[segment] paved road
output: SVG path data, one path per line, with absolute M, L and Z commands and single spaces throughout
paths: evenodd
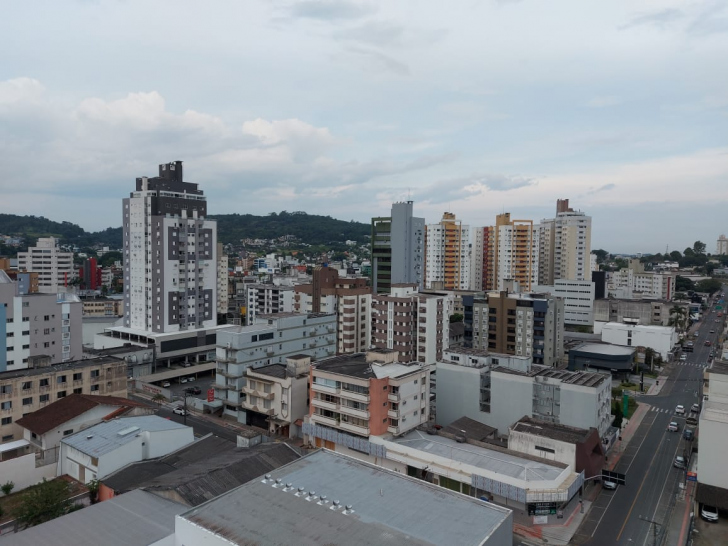
M 688 412 L 691 405 L 699 401 L 698 394 L 703 372 L 709 361 L 709 353 L 715 346 L 720 329 L 715 321 L 716 315 L 707 313 L 701 325 L 693 353 L 688 353 L 687 361 L 675 363 L 660 394 L 656 396 L 640 396 L 640 402 L 651 406 L 632 440 L 614 470 L 627 475 L 627 486 L 621 486 L 615 491 L 602 491 L 595 501 L 589 514 L 572 540 L 573 544 L 646 546 L 652 544 L 654 527 L 641 517 L 664 524 L 670 516 L 679 487 L 679 483 L 685 479 L 684 472 L 673 467 L 675 456 L 689 453 L 690 444 L 681 437 L 685 424 L 685 418 L 674 414 L 675 406 L 682 403 Z M 680 425 L 680 433 L 668 432 L 667 427 L 672 420 Z M 704 345 L 706 338 L 712 342 L 711 348 Z M 717 332 L 710 334 L 711 328 Z

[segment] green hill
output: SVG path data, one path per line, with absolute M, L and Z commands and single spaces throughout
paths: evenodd
M 216 219 L 218 223 L 218 237 L 221 242 L 237 244 L 244 238 L 272 239 L 287 235 L 293 235 L 301 242 L 312 245 L 324 245 L 352 240 L 365 244 L 370 231 L 369 224 L 334 219 L 329 216 L 309 215 L 303 212 L 282 212 L 262 216 L 234 214 L 210 215 L 210 219 Z M 115 249 L 122 246 L 122 228 L 109 228 L 96 232 L 88 232 L 76 224 L 69 222 L 56 222 L 43 217 L 0 214 L 0 234 L 26 237 L 32 241 L 40 237 L 54 236 L 62 240 L 62 244 L 74 244 L 80 247 L 92 246 L 97 244 Z

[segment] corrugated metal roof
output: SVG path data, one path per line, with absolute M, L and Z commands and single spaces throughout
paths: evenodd
M 137 434 L 131 434 L 119 435 L 119 432 L 135 427 L 139 428 L 138 432 L 147 431 L 152 432 L 188 428 L 184 425 L 155 415 L 120 418 L 98 424 L 63 439 L 62 442 L 90 456 L 96 457 L 112 451 L 134 440 Z
M 352 546 L 389 544 L 432 545 L 469 545 L 482 544 L 499 528 L 504 529 L 509 542 L 512 522 L 509 510 L 355 459 L 324 450 L 319 450 L 297 461 L 271 472 L 272 478 L 279 478 L 283 484 L 292 483 L 292 490 L 286 491 L 258 478 L 180 516 L 236 544 L 294 544 L 298 545 L 345 544 Z M 325 505 L 294 494 L 299 486 L 327 497 Z M 347 515 L 331 509 L 333 500 L 339 501 L 341 506 L 351 505 L 354 511 Z

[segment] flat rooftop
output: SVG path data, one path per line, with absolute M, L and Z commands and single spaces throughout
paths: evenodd
M 428 545 L 482 544 L 497 530 L 511 542 L 511 511 L 390 470 L 326 450 L 319 450 L 307 456 L 270 472 L 271 480 L 256 479 L 179 516 L 184 519 L 235 544 L 293 544 L 300 545 L 345 544 L 353 546 L 395 544 Z M 275 486 L 275 479 L 281 479 L 281 485 L 291 484 L 290 490 Z M 353 512 L 345 514 L 344 509 L 348 504 Z M 332 509 L 334 500 L 341 508 Z M 298 488 L 302 488 L 302 494 L 297 495 Z M 314 490 L 315 496 L 307 495 Z
M 592 431 L 553 423 L 528 417 L 524 417 L 515 424 L 511 429 L 514 431 L 532 434 L 538 436 L 570 443 L 581 443 L 587 440 Z
M 515 375 L 531 377 L 545 377 L 558 380 L 563 383 L 591 387 L 595 387 L 600 385 L 610 377 L 606 374 L 594 372 L 571 371 L 538 365 L 532 365 L 531 370 L 527 372 L 511 369 L 500 366 L 493 368 L 491 372 L 497 372 Z
M 249 370 L 251 372 L 276 378 L 285 379 L 286 375 L 287 366 L 283 364 L 273 364 Z
M 728 404 L 726 403 L 711 401 L 709 400 L 704 403 L 700 417 L 707 420 L 724 423 L 728 424 Z
M 429 435 L 418 430 L 414 430 L 404 435 L 394 438 L 390 441 L 397 444 L 478 468 L 489 471 L 493 473 L 527 482 L 557 481 L 568 465 L 554 461 L 547 461 L 532 457 L 526 457 L 515 451 L 491 449 L 467 443 L 459 443 L 454 440 L 438 435 Z
M 609 344 L 595 343 L 584 343 L 580 345 L 573 347 L 572 350 L 591 353 L 594 354 L 601 354 L 613 356 L 631 356 L 636 351 L 636 347 L 628 347 Z
M 707 370 L 710 373 L 728 375 L 728 362 L 720 360 L 714 360 L 713 363 Z
M 11 379 L 34 376 L 71 371 L 108 364 L 119 364 L 125 361 L 113 357 L 105 356 L 103 357 L 86 359 L 62 363 L 54 364 L 49 366 L 34 368 L 28 368 L 19 370 L 0 372 L 0 382 Z
M 313 364 L 314 369 L 330 373 L 338 374 L 361 379 L 392 377 L 401 377 L 413 373 L 422 371 L 423 367 L 419 362 L 401 363 L 397 362 L 384 364 L 375 362 L 368 362 L 366 358 L 366 353 L 356 353 L 356 354 L 336 356 L 319 361 Z

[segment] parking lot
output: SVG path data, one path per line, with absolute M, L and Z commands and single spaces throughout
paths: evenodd
M 175 379 L 168 380 L 171 386 L 167 387 L 172 393 L 173 398 L 183 398 L 183 394 L 186 389 L 193 387 L 199 387 L 201 393 L 197 394 L 192 394 L 189 396 L 205 400 L 207 399 L 207 391 L 214 382 L 214 375 L 208 372 L 204 372 L 200 374 L 192 374 Z M 159 386 L 164 386 L 166 381 L 158 382 Z M 183 384 L 180 380 L 186 380 Z

